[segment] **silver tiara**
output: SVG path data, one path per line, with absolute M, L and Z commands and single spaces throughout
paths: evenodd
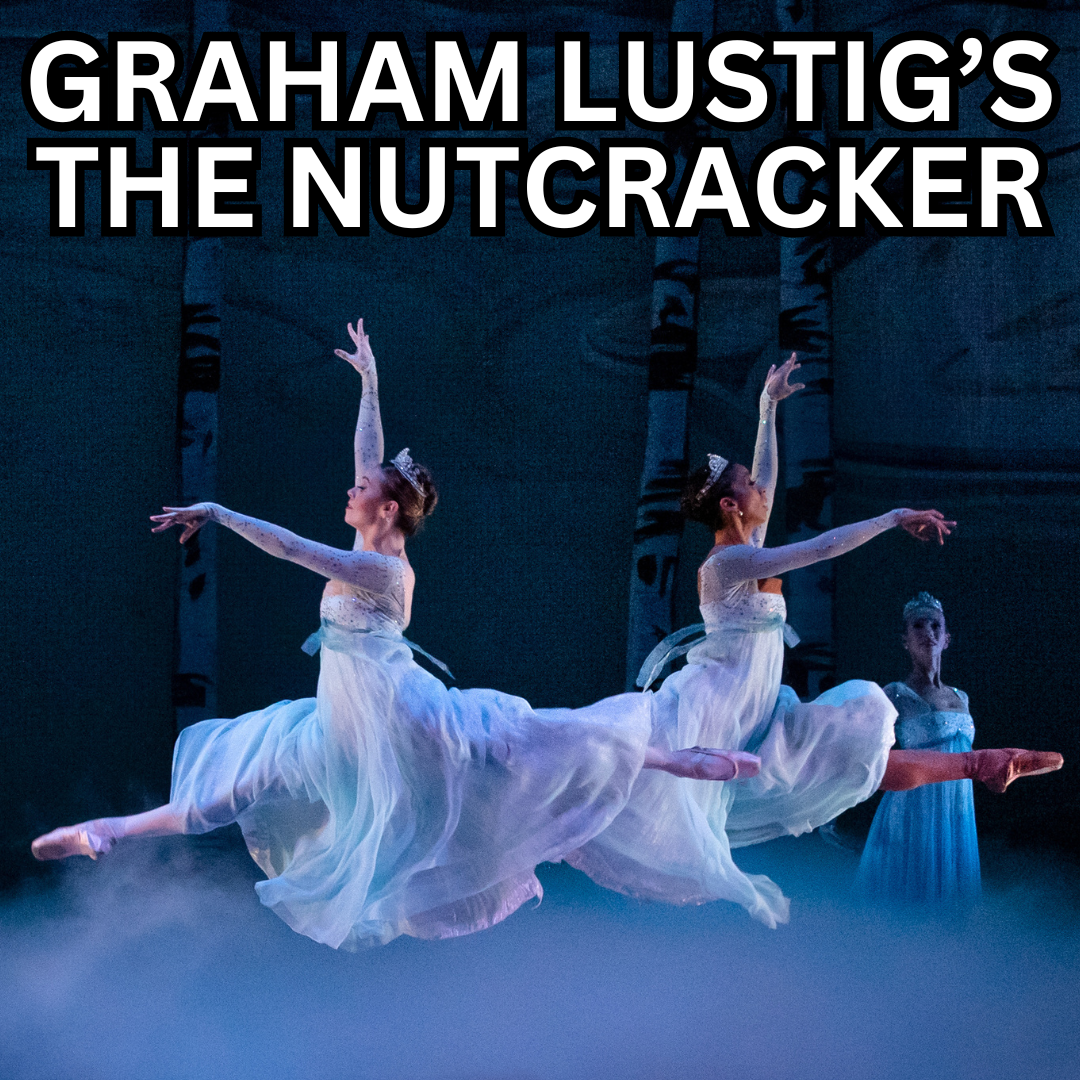
M 699 492 L 699 497 L 703 497 L 717 481 L 730 462 L 721 456 L 716 454 L 708 453 L 709 474 L 707 480 Z
M 943 614 L 943 607 L 940 601 L 926 591 L 922 591 L 904 605 L 903 617 L 906 622 L 918 611 L 925 610 L 937 610 Z
M 389 462 L 410 484 L 423 498 L 424 492 L 417 478 L 417 466 L 410 457 L 409 448 L 407 447 L 401 450 L 398 455 Z

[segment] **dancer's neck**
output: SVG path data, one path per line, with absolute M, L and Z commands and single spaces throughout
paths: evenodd
M 354 545 L 354 550 L 362 550 L 375 552 L 386 556 L 395 557 L 406 561 L 405 548 L 405 538 L 400 529 L 393 527 L 388 529 L 357 530 L 356 541 Z
M 714 536 L 714 543 L 716 548 L 727 546 L 733 546 L 744 545 L 748 543 L 755 526 L 747 523 L 743 518 L 739 518 L 727 524 L 722 528 L 715 531 Z
M 929 667 L 915 663 L 905 683 L 918 693 L 923 695 L 926 691 L 946 688 L 941 679 L 940 670 L 940 656 Z

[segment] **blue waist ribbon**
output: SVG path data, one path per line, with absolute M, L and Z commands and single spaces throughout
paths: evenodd
M 414 652 L 420 654 L 441 670 L 451 679 L 455 679 L 447 665 L 433 656 L 421 647 L 398 632 L 374 628 L 350 628 L 331 623 L 324 620 L 318 631 L 312 632 L 300 647 L 308 655 L 314 656 L 323 647 L 334 649 L 333 636 L 344 634 L 351 635 L 366 635 L 378 637 L 403 644 Z
M 796 632 L 778 615 L 738 626 L 734 625 L 708 631 L 704 623 L 693 624 L 667 636 L 648 654 L 639 671 L 635 684 L 646 691 L 659 676 L 666 665 L 711 638 L 716 639 L 724 636 L 781 631 L 785 643 L 790 647 L 797 645 L 800 639 Z

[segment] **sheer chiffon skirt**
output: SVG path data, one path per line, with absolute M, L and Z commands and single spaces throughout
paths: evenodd
M 627 806 L 605 831 L 566 859 L 604 886 L 643 898 L 685 904 L 724 898 L 744 905 L 752 916 L 772 927 L 788 919 L 789 902 L 768 876 L 744 874 L 734 862 L 731 850 L 780 836 L 806 833 L 873 794 L 881 783 L 893 737 L 894 708 L 878 685 L 860 681 L 845 682 L 804 705 L 790 688 L 780 685 L 782 642 L 779 631 L 767 634 L 719 635 L 691 651 L 688 665 L 668 678 L 654 695 L 654 743 L 671 748 L 695 744 L 747 750 L 762 757 L 762 771 L 754 778 L 726 783 L 687 783 L 665 774 L 643 773 L 637 778 Z
M 522 699 L 494 691 L 449 689 L 415 664 L 409 647 L 398 637 L 340 629 L 325 626 L 317 697 L 277 704 L 236 719 L 207 721 L 183 730 L 174 753 L 172 803 L 184 813 L 188 832 L 202 832 L 238 820 L 251 854 L 269 878 L 256 886 L 260 899 L 295 930 L 336 948 L 383 943 L 400 934 L 434 938 L 456 936 L 493 925 L 542 892 L 533 868 L 544 860 L 556 861 L 603 830 L 623 809 L 640 770 L 652 728 L 649 695 L 620 695 L 580 710 L 533 709 Z

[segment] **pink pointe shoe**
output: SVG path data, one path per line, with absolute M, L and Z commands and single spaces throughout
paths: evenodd
M 100 835 L 91 830 L 89 823 L 56 829 L 35 839 L 31 845 L 31 851 L 34 857 L 40 861 L 57 860 L 76 855 L 83 855 L 95 860 L 110 850 L 115 842 L 113 838 Z
M 1018 778 L 1043 774 L 1061 769 L 1063 765 L 1063 756 L 1055 752 L 1030 751 L 1018 748 L 980 750 L 970 752 L 973 760 L 972 779 L 980 781 L 995 793 L 1004 793 L 1009 784 Z
M 688 749 L 676 751 L 672 755 L 676 768 L 669 770 L 677 775 L 693 779 L 717 781 L 727 781 L 752 777 L 760 771 L 761 759 L 755 755 L 746 752 L 694 746 Z

